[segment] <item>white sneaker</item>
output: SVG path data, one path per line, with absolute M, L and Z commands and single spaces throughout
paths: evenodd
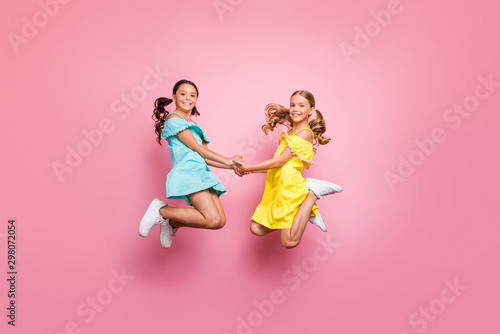
M 343 189 L 339 186 L 333 183 L 325 181 L 309 178 L 307 178 L 306 181 L 308 189 L 313 191 L 317 198 L 323 198 L 330 194 L 339 193 L 343 191 Z
M 167 204 L 160 200 L 156 198 L 151 202 L 148 208 L 140 223 L 139 230 L 139 235 L 142 237 L 146 237 L 149 233 L 157 224 L 165 221 L 166 220 L 160 216 L 159 210 L 163 207 L 167 205 Z
M 320 228 L 323 232 L 326 232 L 327 230 L 326 226 L 318 209 L 317 215 L 314 217 L 309 217 L 309 221 Z
M 179 228 L 173 228 L 170 224 L 170 220 L 168 219 L 161 223 L 160 229 L 161 227 L 160 234 L 160 241 L 163 248 L 168 248 L 170 247 L 172 243 L 172 239 L 175 235 L 178 229 Z

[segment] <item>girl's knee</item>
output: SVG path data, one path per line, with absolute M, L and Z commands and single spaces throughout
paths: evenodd
M 226 223 L 226 218 L 224 217 L 220 217 L 220 220 L 218 220 L 218 224 L 216 229 L 220 229 L 224 227 Z
M 254 222 L 252 222 L 250 226 L 250 229 L 251 233 L 257 236 L 262 236 L 266 235 L 271 232 L 266 230 L 265 229 L 265 228 L 259 224 Z
M 285 238 L 287 239 L 282 239 L 282 244 L 285 248 L 289 249 L 297 247 L 300 243 L 300 238 L 299 240 L 291 239 Z
M 219 215 L 216 215 L 208 219 L 206 228 L 209 229 L 215 230 L 220 229 L 224 227 L 226 223 L 226 218 Z
M 261 235 L 259 230 L 255 223 L 251 223 L 250 228 L 251 233 L 257 236 L 260 236 Z

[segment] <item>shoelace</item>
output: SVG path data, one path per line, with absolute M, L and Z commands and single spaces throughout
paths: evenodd
M 166 221 L 163 219 L 161 219 L 157 221 L 153 224 L 151 226 L 148 231 L 149 231 L 148 233 L 157 225 L 162 223 Z
M 172 229 L 171 236 L 174 237 L 179 228 L 177 227 L 172 227 Z M 162 220 L 161 223 L 163 225 L 167 224 L 167 220 L 165 219 L 166 220 Z M 169 222 L 168 223 L 169 225 Z

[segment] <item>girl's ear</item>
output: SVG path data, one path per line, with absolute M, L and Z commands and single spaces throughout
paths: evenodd
M 175 94 L 172 94 L 172 99 L 174 103 L 175 101 Z

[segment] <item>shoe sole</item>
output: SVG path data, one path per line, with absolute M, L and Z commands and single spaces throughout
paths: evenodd
M 156 198 L 150 203 L 150 204 L 146 212 L 141 220 L 138 233 L 140 237 L 145 237 L 149 234 L 150 230 L 149 229 L 145 235 L 141 234 L 141 228 L 145 225 L 148 220 L 150 220 L 153 215 L 159 215 L 159 212 L 155 213 L 154 211 L 158 206 L 158 212 L 161 207 L 160 205 L 161 203 L 165 203 L 160 200 Z
M 318 180 L 310 178 L 306 179 L 306 184 L 308 180 L 310 185 L 315 183 L 318 184 L 325 183 L 330 187 L 332 188 L 334 194 L 335 193 L 341 193 L 343 190 L 343 188 L 331 182 Z M 319 196 L 324 196 L 330 194 L 330 193 L 326 194 L 319 194 Z M 311 187 L 308 186 L 309 190 Z
M 166 248 L 166 249 L 171 247 L 172 242 L 172 238 L 169 239 L 171 240 L 164 240 L 164 238 L 162 238 L 162 230 L 160 230 L 160 241 L 162 248 Z M 162 224 L 160 227 L 162 229 L 164 228 Z M 168 223 L 169 223 L 168 219 L 167 222 Z
M 319 228 L 324 232 L 328 231 L 325 223 L 319 211 L 318 211 L 316 216 L 314 217 L 310 217 L 309 220 L 311 223 Z M 317 225 L 314 221 L 315 220 L 319 220 Z

